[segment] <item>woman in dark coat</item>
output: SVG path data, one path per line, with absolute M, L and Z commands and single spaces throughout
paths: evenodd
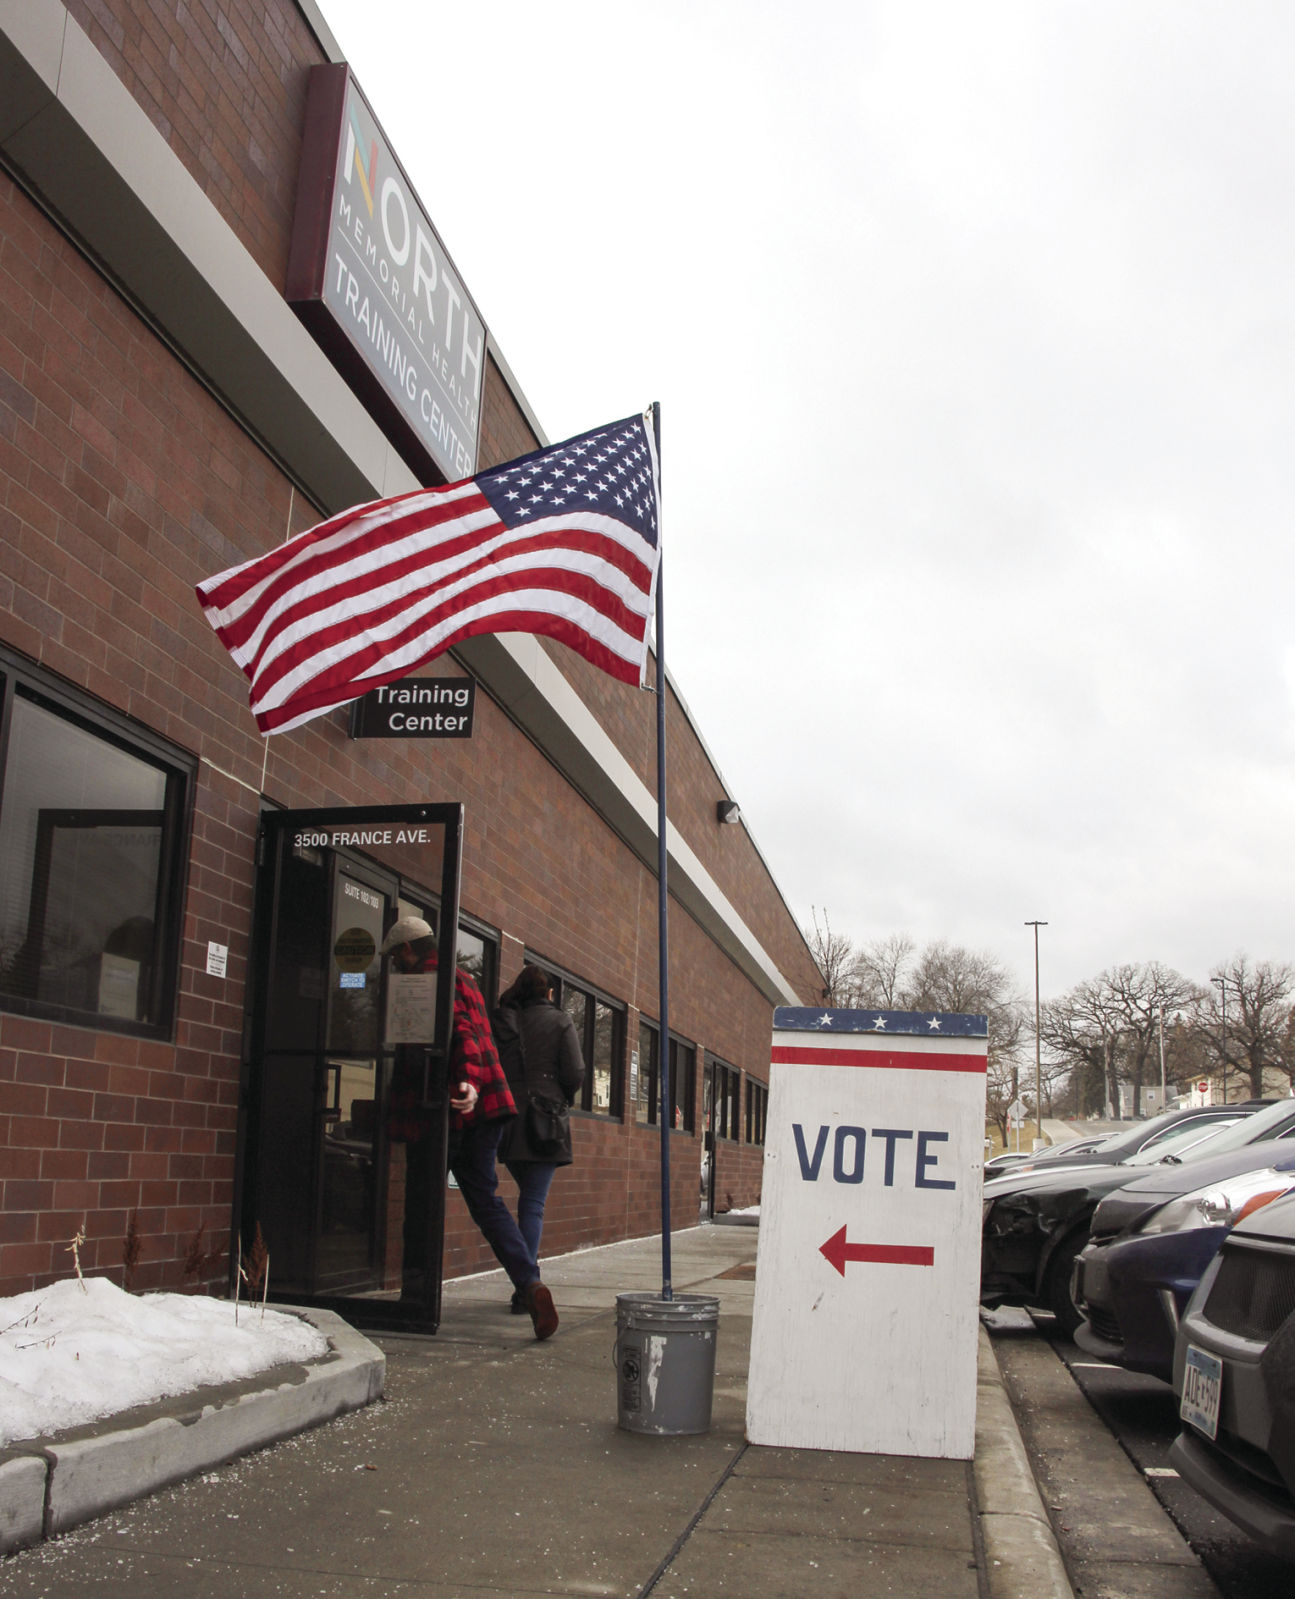
M 568 1014 L 553 1004 L 551 980 L 541 967 L 528 964 L 500 998 L 494 1018 L 495 1039 L 519 1114 L 503 1133 L 498 1155 L 518 1186 L 517 1223 L 535 1262 L 539 1259 L 546 1199 L 557 1167 L 573 1162 L 569 1118 L 562 1116 L 562 1132 L 556 1148 L 538 1149 L 527 1107 L 533 1095 L 571 1107 L 583 1084 L 585 1067 L 574 1023 Z M 514 1295 L 514 1311 L 525 1310 Z

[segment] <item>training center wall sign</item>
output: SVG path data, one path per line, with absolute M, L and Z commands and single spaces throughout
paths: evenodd
M 977 1016 L 780 1008 L 775 1011 L 748 1396 L 747 1437 L 755 1444 L 964 1459 L 973 1455 L 977 1380 L 980 1236 L 987 1046 L 987 1019 Z
M 351 738 L 468 738 L 472 736 L 475 705 L 475 679 L 457 678 L 409 678 L 375 689 L 351 702 L 350 733 Z
M 484 323 L 347 65 L 313 67 L 310 78 L 299 183 L 284 295 L 395 443 L 418 462 L 430 460 L 447 482 L 471 476 L 476 468 L 486 337 Z

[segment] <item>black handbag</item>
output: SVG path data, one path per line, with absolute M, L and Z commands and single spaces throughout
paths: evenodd
M 555 1155 L 563 1151 L 568 1130 L 568 1108 L 564 1102 L 532 1091 L 528 1097 L 525 1114 L 527 1139 L 536 1153 L 543 1155 Z

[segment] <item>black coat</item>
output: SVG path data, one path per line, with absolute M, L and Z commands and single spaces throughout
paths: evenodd
M 572 1105 L 584 1082 L 585 1068 L 575 1027 L 570 1015 L 546 999 L 537 999 L 521 1007 L 500 1007 L 495 1016 L 496 1035 L 518 1114 L 505 1130 L 499 1148 L 499 1159 L 506 1162 L 543 1162 L 558 1165 L 570 1164 L 573 1159 L 569 1123 L 561 1150 L 545 1155 L 532 1148 L 527 1133 L 526 1103 L 530 1091 Z M 504 1035 L 511 1026 L 521 1033 L 525 1080 L 516 1061 L 516 1051 L 507 1049 Z

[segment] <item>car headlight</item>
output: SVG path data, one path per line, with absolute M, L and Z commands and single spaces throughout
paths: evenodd
M 1266 1168 L 1201 1188 L 1171 1201 L 1132 1228 L 1131 1233 L 1146 1235 L 1164 1234 L 1207 1226 L 1233 1226 L 1246 1215 L 1288 1192 L 1295 1186 L 1295 1176 Z

